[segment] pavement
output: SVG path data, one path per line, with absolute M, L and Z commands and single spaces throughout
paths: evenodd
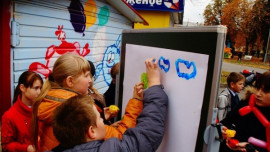
M 244 70 L 245 69 L 250 70 L 248 71 L 253 70 L 256 72 L 263 73 L 268 70 L 257 68 L 251 67 L 239 65 L 238 64 L 234 64 L 225 62 L 223 62 L 222 66 L 222 70 L 229 72 L 240 72 Z
M 253 70 L 254 70 L 254 72 L 264 73 L 264 72 L 268 70 L 257 68 L 251 67 L 239 65 L 237 64 L 235 64 L 224 62 L 222 64 L 222 69 L 223 71 L 232 72 L 241 72 L 245 69 L 250 71 Z M 225 85 L 221 84 L 219 90 L 219 95 L 220 93 L 223 89 L 227 87 L 227 85 Z M 240 100 L 243 96 L 244 95 L 244 91 L 241 91 L 239 95 Z

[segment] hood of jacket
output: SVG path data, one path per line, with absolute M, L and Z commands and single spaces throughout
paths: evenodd
M 62 104 L 62 102 L 63 102 L 72 97 L 78 94 L 78 93 L 75 92 L 70 90 L 62 89 L 51 89 L 47 94 L 39 106 L 38 111 L 38 116 L 39 120 L 51 122 L 51 117 L 55 108 Z
M 255 93 L 256 89 L 256 88 L 249 86 L 247 86 L 244 91 L 244 95 L 242 99 L 244 101 L 249 100 L 250 96 Z

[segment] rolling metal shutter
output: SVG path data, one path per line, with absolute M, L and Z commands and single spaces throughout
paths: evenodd
M 12 69 L 12 80 L 14 83 L 14 89 L 17 84 L 18 79 L 21 73 L 29 69 L 34 69 L 45 78 L 52 69 L 53 64 L 59 56 L 67 52 L 76 52 L 88 60 L 90 60 L 95 64 L 96 68 L 97 79 L 94 83 L 96 88 L 102 93 L 106 91 L 111 80 L 109 73 L 110 68 L 117 62 L 119 62 L 120 58 L 121 33 L 123 29 L 132 29 L 132 22 L 126 18 L 104 1 L 84 0 L 85 1 L 73 0 L 48 0 L 44 1 L 34 0 L 14 0 L 13 5 L 11 27 L 12 35 L 11 33 Z

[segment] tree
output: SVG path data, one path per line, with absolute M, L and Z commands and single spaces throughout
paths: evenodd
M 221 23 L 221 19 L 220 19 L 222 15 L 222 8 L 226 5 L 229 0 L 224 1 L 222 0 L 214 0 L 213 3 L 211 3 L 207 5 L 203 15 L 205 20 L 204 24 L 207 25 L 220 25 Z
M 269 32 L 270 26 L 270 0 L 266 1 L 267 0 L 256 0 L 253 11 L 255 11 L 252 13 L 254 13 L 256 17 L 254 18 L 254 22 L 256 22 L 256 32 L 258 36 L 262 41 L 261 46 L 262 44 L 262 48 L 264 51 L 265 54 L 267 50 L 266 50 L 268 39 Z
M 212 3 L 211 3 L 207 5 L 203 15 L 204 15 L 204 19 L 205 19 L 204 25 L 221 25 L 222 21 L 221 20 L 222 15 L 223 17 L 222 10 L 230 1 L 231 3 L 231 0 L 213 0 Z M 228 35 L 227 34 L 226 41 L 227 42 L 231 42 L 230 36 Z
M 222 22 L 222 25 L 226 25 L 228 28 L 228 35 L 230 35 L 230 38 L 234 40 L 236 43 L 236 45 L 244 45 L 238 43 L 244 41 L 240 38 L 236 39 L 237 35 L 243 35 L 243 39 L 245 39 L 246 53 L 247 54 L 249 45 L 252 41 L 254 39 L 250 39 L 253 37 L 254 32 L 254 28 L 251 21 L 252 21 L 252 16 L 251 12 L 252 8 L 253 5 L 251 1 L 247 0 L 233 0 L 224 7 L 222 11 L 223 15 L 221 18 Z
M 251 0 L 213 0 L 213 2 L 207 6 L 204 12 L 205 25 L 226 25 L 228 29 L 227 36 L 227 41 L 231 42 L 235 42 L 235 47 L 245 46 L 246 50 L 245 49 L 246 55 L 249 51 L 249 48 L 254 48 L 255 46 L 258 48 L 266 48 L 267 44 L 267 40 L 269 32 L 270 26 L 270 0 L 255 0 L 257 1 Z

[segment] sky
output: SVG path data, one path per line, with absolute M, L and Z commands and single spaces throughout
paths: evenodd
M 184 15 L 183 22 L 186 23 L 194 23 L 203 24 L 204 22 L 203 11 L 204 13 L 205 7 L 212 1 L 210 0 L 185 0 L 184 9 Z

